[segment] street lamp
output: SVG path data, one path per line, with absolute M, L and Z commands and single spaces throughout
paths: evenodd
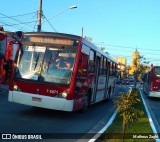
M 39 3 L 38 17 L 37 31 L 38 32 L 42 31 L 41 30 L 41 26 L 44 22 L 48 21 L 49 23 L 49 20 L 55 17 L 68 10 L 71 9 L 77 8 L 77 6 L 71 6 L 61 11 L 55 15 L 51 17 L 48 19 L 47 19 L 43 22 L 41 22 L 42 12 L 42 0 L 40 0 Z M 51 24 L 50 23 L 50 25 L 51 25 Z
M 77 6 L 70 6 L 69 9 L 73 9 L 78 7 Z
M 59 15 L 70 9 L 74 9 L 78 7 L 76 6 L 71 6 L 61 11 L 55 15 L 49 18 L 42 22 L 44 23 L 48 21 L 49 20 L 50 20 Z

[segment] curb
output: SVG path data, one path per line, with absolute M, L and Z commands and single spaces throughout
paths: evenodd
M 140 95 L 141 95 L 142 101 L 143 102 L 145 109 L 147 113 L 147 115 L 149 120 L 149 122 L 153 132 L 156 135 L 159 133 L 157 132 L 156 128 L 153 122 L 152 117 L 154 117 L 154 120 L 156 120 L 154 114 L 152 113 L 152 117 L 151 116 L 150 112 L 151 112 L 151 109 L 149 108 L 149 106 L 146 105 L 146 103 L 144 100 L 141 90 L 139 89 L 140 92 Z M 160 142 L 160 139 L 156 139 L 156 142 Z M 149 111 L 150 110 L 150 111 Z

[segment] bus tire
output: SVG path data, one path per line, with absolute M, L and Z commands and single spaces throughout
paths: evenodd
M 84 106 L 81 111 L 84 112 L 86 112 L 88 110 L 89 104 L 89 94 L 88 93 L 85 95 Z
M 111 98 L 111 94 L 112 90 L 110 86 L 108 93 L 108 99 L 110 99 Z

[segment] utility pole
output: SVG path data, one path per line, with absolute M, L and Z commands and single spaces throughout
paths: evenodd
M 40 32 L 41 30 L 41 23 L 42 9 L 42 0 L 40 0 L 39 3 L 38 17 L 38 23 L 37 28 L 37 32 Z

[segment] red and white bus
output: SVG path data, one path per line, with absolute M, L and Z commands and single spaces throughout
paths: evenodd
M 88 106 L 95 103 L 109 98 L 112 94 L 115 88 L 116 74 L 117 63 L 114 59 L 94 45 L 85 39 L 79 36 L 72 35 L 59 33 L 41 32 L 31 32 L 29 33 L 24 33 L 24 37 L 22 39 L 21 50 L 17 53 L 16 58 L 17 56 L 16 63 L 13 63 L 12 77 L 11 77 L 9 93 L 9 101 L 22 104 L 38 107 L 57 110 L 69 111 L 86 110 Z
M 9 77 L 10 79 L 11 65 L 11 61 L 14 61 L 16 52 L 17 52 L 18 48 L 17 43 L 19 42 L 20 38 L 21 37 L 17 37 L 23 34 L 21 33 L 23 32 L 12 32 L 4 31 L 0 31 L 0 76 L 1 80 L 0 78 L 0 83 L 8 83 Z
M 149 97 L 160 97 L 160 66 L 153 66 L 150 71 L 145 74 L 143 80 L 143 90 L 145 94 Z

